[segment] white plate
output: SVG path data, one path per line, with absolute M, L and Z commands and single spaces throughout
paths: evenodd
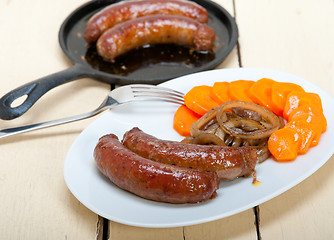
M 184 226 L 202 223 L 226 217 L 248 209 L 267 201 L 291 188 L 309 176 L 322 166 L 332 155 L 334 151 L 332 144 L 334 133 L 334 114 L 331 110 L 334 104 L 334 99 L 328 94 L 317 86 L 299 77 L 285 73 L 266 69 L 224 69 L 203 72 L 181 77 L 167 82 L 161 85 L 181 91 L 185 93 L 196 85 L 212 85 L 218 81 L 230 81 L 242 79 L 255 80 L 265 77 L 280 81 L 296 83 L 300 85 L 307 91 L 318 93 L 322 99 L 324 112 L 328 122 L 327 131 L 322 135 L 318 146 L 312 148 L 304 155 L 298 156 L 295 161 L 288 163 L 278 163 L 270 159 L 256 167 L 258 180 L 263 184 L 253 187 L 251 178 L 242 178 L 229 182 L 221 182 L 217 198 L 198 204 L 166 204 L 143 199 L 116 187 L 106 178 L 98 172 L 92 154 L 99 137 L 108 133 L 114 133 L 121 139 L 126 131 L 136 126 L 148 133 L 162 139 L 179 140 L 183 139 L 172 129 L 173 115 L 178 106 L 167 103 L 138 103 L 125 105 L 107 112 L 97 119 L 81 133 L 69 150 L 64 163 L 64 175 L 67 186 L 76 198 L 88 208 L 94 212 L 110 220 L 129 225 L 144 227 L 160 228 Z

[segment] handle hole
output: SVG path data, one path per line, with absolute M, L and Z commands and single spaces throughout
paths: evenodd
M 28 96 L 26 93 L 25 95 L 23 95 L 13 101 L 10 105 L 11 108 L 13 108 L 17 107 L 21 105 L 27 100 Z

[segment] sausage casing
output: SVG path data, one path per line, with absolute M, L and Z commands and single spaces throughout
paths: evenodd
M 109 29 L 102 34 L 98 40 L 96 45 L 98 53 L 107 61 L 112 62 L 114 58 L 135 48 L 150 44 L 175 44 L 188 46 L 198 51 L 209 51 L 213 49 L 215 37 L 215 31 L 206 24 L 202 24 L 189 18 L 177 16 L 153 15 L 138 18 L 121 23 Z
M 257 160 L 257 155 L 255 150 L 250 147 L 238 147 L 238 148 L 222 146 L 204 145 L 190 144 L 173 141 L 161 140 L 143 132 L 138 128 L 134 128 L 124 134 L 123 140 L 122 144 L 132 151 L 143 157 L 167 164 L 171 164 L 183 167 L 203 170 L 204 171 L 215 171 L 222 180 L 231 180 L 241 176 L 250 176 L 254 171 Z
M 99 170 L 106 176 L 116 185 L 121 188 L 144 198 L 157 201 L 172 203 L 194 203 L 203 201 L 211 198 L 219 186 L 219 179 L 216 173 L 212 172 L 207 172 L 191 169 L 182 168 L 175 166 L 160 163 L 141 157 L 124 147 L 117 137 L 111 133 L 100 138 L 94 150 L 94 157 Z
M 96 41 L 102 33 L 106 30 L 119 23 L 132 19 L 143 16 L 156 14 L 171 15 L 178 15 L 188 17 L 196 20 L 203 23 L 208 23 L 208 14 L 206 10 L 201 6 L 191 1 L 173 0 L 163 1 L 165 0 L 147 0 L 135 1 L 131 0 L 129 1 L 124 1 L 113 4 L 103 9 L 91 17 L 87 24 L 84 34 L 85 40 L 89 43 Z

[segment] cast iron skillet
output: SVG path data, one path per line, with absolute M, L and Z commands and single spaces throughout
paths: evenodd
M 135 83 L 156 84 L 173 78 L 192 73 L 215 68 L 223 61 L 232 50 L 238 39 L 238 30 L 235 21 L 226 10 L 219 5 L 209 0 L 196 0 L 194 1 L 206 8 L 209 13 L 209 25 L 215 29 L 217 37 L 214 53 L 195 53 L 184 47 L 167 45 L 160 45 L 149 47 L 140 48 L 116 59 L 114 64 L 104 62 L 96 53 L 94 47 L 88 48 L 86 43 L 83 38 L 83 33 L 88 19 L 97 11 L 106 6 L 121 1 L 119 0 L 99 0 L 97 1 L 91 1 L 83 5 L 70 14 L 63 23 L 59 31 L 59 42 L 62 49 L 66 56 L 74 63 L 72 67 L 28 83 L 11 91 L 0 99 L 0 118 L 7 120 L 13 119 L 22 115 L 43 95 L 48 91 L 55 87 L 68 82 L 86 77 L 94 78 L 94 79 L 112 84 L 122 85 Z M 26 95 L 25 101 L 20 105 L 15 107 L 11 107 L 13 101 Z

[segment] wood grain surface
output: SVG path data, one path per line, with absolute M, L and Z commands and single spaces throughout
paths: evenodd
M 334 164 L 333 157 L 313 175 L 293 188 L 277 197 L 257 207 L 223 219 L 192 226 L 161 229 L 128 226 L 104 219 L 89 210 L 78 201 L 67 188 L 63 176 L 63 164 L 68 149 L 81 132 L 97 117 L 78 122 L 6 138 L 0 140 L 0 239 L 50 239 L 149 240 L 154 239 L 169 240 L 234 239 L 238 240 L 251 239 L 325 239 L 334 239 Z M 238 43 L 226 60 L 217 68 L 255 67 L 276 69 L 298 75 L 318 85 L 334 97 L 334 0 L 288 0 L 272 1 L 250 0 L 215 0 L 235 17 L 239 30 L 239 39 Z M 69 68 L 72 64 L 63 53 L 58 42 L 59 27 L 67 16 L 75 9 L 86 2 L 82 0 L 36 0 L 32 1 L 2 0 L 0 4 L 0 97 L 15 88 L 28 82 L 58 71 Z M 0 120 L 0 129 L 64 117 L 90 111 L 99 105 L 110 90 L 110 85 L 86 78 L 56 88 L 49 92 L 22 117 L 11 121 Z M 328 123 L 332 128 L 334 123 Z

